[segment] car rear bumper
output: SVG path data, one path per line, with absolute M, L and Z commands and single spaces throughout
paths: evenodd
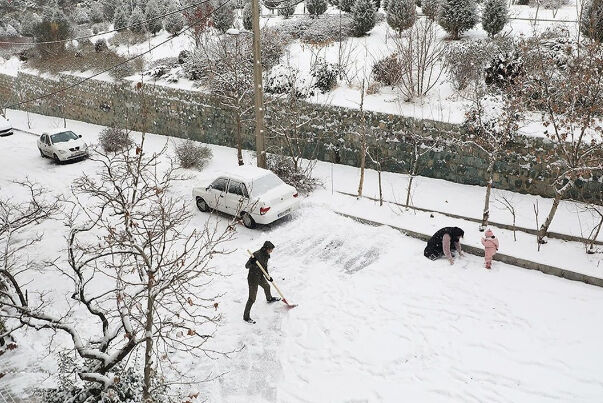
M 295 199 L 287 203 L 283 203 L 276 207 L 270 209 L 267 213 L 263 215 L 257 214 L 251 214 L 255 222 L 262 225 L 269 224 L 282 218 L 289 215 L 299 207 L 299 200 Z
M 62 155 L 58 155 L 59 159 L 63 162 L 68 161 L 80 159 L 87 158 L 89 155 L 88 151 L 84 151 L 80 152 L 75 152 L 70 154 Z

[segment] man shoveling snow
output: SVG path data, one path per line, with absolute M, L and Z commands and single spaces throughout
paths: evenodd
M 249 296 L 246 305 L 243 317 L 244 321 L 252 324 L 256 322 L 250 317 L 250 310 L 256 299 L 257 292 L 260 285 L 263 289 L 268 303 L 280 301 L 280 298 L 271 296 L 270 285 L 268 281 L 272 282 L 272 277 L 268 277 L 266 278 L 262 272 L 262 268 L 266 271 L 266 275 L 268 275 L 268 262 L 270 255 L 274 249 L 274 245 L 270 241 L 266 241 L 263 245 L 262 248 L 255 252 L 253 254 L 248 260 L 245 266 L 249 271 L 247 279 L 249 288 Z

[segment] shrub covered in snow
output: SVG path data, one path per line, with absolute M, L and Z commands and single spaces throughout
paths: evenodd
M 232 27 L 235 19 L 234 9 L 231 3 L 224 0 L 218 0 L 214 7 L 214 11 L 212 15 L 212 20 L 215 27 L 223 33 Z
M 402 78 L 402 70 L 403 66 L 399 59 L 397 54 L 394 53 L 378 61 L 373 65 L 372 70 L 373 77 L 376 81 L 388 86 L 394 86 L 398 84 Z
M 96 23 L 104 22 L 105 18 L 103 6 L 100 1 L 96 1 L 92 3 L 91 2 L 89 14 L 91 22 Z
M 264 83 L 264 88 L 267 93 L 278 94 L 288 94 L 300 99 L 306 98 L 311 95 L 314 95 L 310 83 L 305 79 L 300 76 L 298 70 L 288 65 L 279 64 L 274 66 L 266 76 Z
M 48 42 L 64 40 L 72 36 L 72 27 L 68 18 L 60 9 L 48 7 L 44 9 L 44 10 L 41 22 L 34 27 L 33 32 L 35 38 L 37 42 Z M 44 55 L 54 55 L 65 52 L 65 48 L 64 44 L 59 42 L 59 43 L 38 44 L 39 51 Z
M 71 17 L 76 24 L 85 24 L 89 22 L 90 22 L 90 17 L 87 9 L 83 7 L 75 7 L 75 8 L 71 14 Z
M 105 152 L 118 152 L 123 150 L 130 146 L 132 142 L 128 131 L 124 129 L 116 127 L 107 127 L 101 131 L 98 138 L 99 144 Z
M 460 34 L 474 27 L 478 21 L 477 6 L 475 0 L 441 0 L 438 18 L 438 22 L 442 28 L 450 34 L 452 39 L 460 39 Z
M 483 83 L 486 68 L 490 65 L 495 58 L 511 53 L 514 48 L 513 42 L 510 38 L 504 37 L 500 37 L 493 40 L 475 40 L 462 42 L 449 46 L 445 58 L 448 75 L 455 89 L 462 90 L 467 87 L 470 83 Z
M 279 15 L 284 17 L 285 19 L 291 17 L 295 12 L 295 3 L 292 1 L 286 1 L 279 7 L 278 12 Z
M 485 80 L 486 84 L 503 88 L 514 83 L 514 80 L 521 74 L 522 70 L 523 64 L 517 52 L 510 52 L 506 53 L 500 53 L 491 61 L 489 66 L 485 70 Z
M 338 6 L 342 11 L 347 12 L 351 12 L 353 7 L 355 3 L 355 0 L 339 0 L 338 5 Z
M 422 3 L 421 9 L 423 13 L 424 14 L 430 19 L 435 21 L 436 20 L 439 13 L 440 3 L 441 0 L 423 0 Z
M 323 93 L 329 92 L 336 87 L 339 74 L 339 66 L 335 64 L 329 63 L 324 60 L 319 60 L 311 67 L 311 74 L 314 80 L 313 86 L 319 90 Z
M 586 36 L 596 41 L 603 42 L 603 0 L 587 0 L 584 6 L 580 23 L 581 32 Z
M 313 162 L 309 162 L 305 167 L 299 167 L 296 169 L 292 158 L 278 154 L 268 154 L 267 159 L 267 168 L 273 172 L 286 183 L 296 188 L 297 191 L 306 195 L 317 189 L 322 184 L 320 180 L 312 176 L 312 172 L 314 164 Z
M 154 35 L 159 32 L 162 28 L 162 22 L 160 6 L 158 0 L 151 0 L 146 4 L 145 11 L 146 27 L 147 31 Z
M 26 35 L 33 35 L 35 27 L 40 23 L 41 23 L 42 19 L 39 15 L 34 12 L 28 11 L 24 11 L 23 15 L 21 27 L 21 34 Z
M 212 157 L 212 153 L 211 149 L 200 144 L 192 140 L 188 139 L 187 140 L 176 145 L 175 150 L 176 156 L 180 166 L 186 169 L 203 169 Z
M 415 22 L 417 17 L 416 12 L 415 0 L 391 0 L 388 2 L 387 15 L 387 22 L 392 28 L 398 32 L 401 32 L 411 27 Z
M 106 40 L 102 39 L 98 39 L 94 44 L 95 51 L 98 53 L 99 52 L 103 52 L 108 50 L 108 46 Z
M 489 34 L 490 38 L 500 32 L 508 22 L 508 15 L 507 0 L 486 0 L 483 7 L 482 14 L 482 27 Z
M 374 28 L 376 22 L 376 18 L 375 16 L 376 12 L 374 4 L 372 0 L 356 0 L 352 8 L 353 22 L 353 34 L 359 37 L 365 35 Z
M 306 8 L 309 14 L 314 17 L 324 14 L 327 8 L 327 4 L 326 0 L 305 0 Z
M 294 31 L 292 36 L 300 39 L 304 42 L 314 44 L 323 44 L 347 38 L 351 34 L 353 23 L 353 19 L 348 15 L 342 15 L 341 19 L 337 16 L 326 15 L 319 19 L 312 19 L 310 18 L 297 20 L 295 24 L 291 24 L 288 28 L 292 31 Z
M 165 30 L 171 34 L 175 34 L 181 31 L 184 27 L 185 21 L 184 17 L 182 13 L 178 11 L 178 8 L 173 1 L 168 7 L 167 11 L 169 15 L 165 17 L 164 26 Z

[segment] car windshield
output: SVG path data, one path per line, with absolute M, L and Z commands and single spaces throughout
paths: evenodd
M 79 138 L 76 134 L 71 131 L 67 131 L 59 133 L 50 136 L 53 144 L 56 143 L 66 142 L 71 140 L 75 140 Z
M 252 186 L 251 192 L 256 195 L 261 195 L 274 188 L 279 186 L 284 183 L 279 177 L 271 173 L 270 173 L 253 181 Z

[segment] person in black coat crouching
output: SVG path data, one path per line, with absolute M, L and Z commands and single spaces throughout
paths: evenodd
M 459 256 L 463 256 L 460 240 L 464 235 L 464 231 L 458 227 L 446 227 L 439 230 L 430 238 L 424 251 L 424 256 L 432 260 L 436 260 L 442 256 L 446 256 L 451 265 L 454 263 L 453 256 L 450 249 L 458 250 Z

